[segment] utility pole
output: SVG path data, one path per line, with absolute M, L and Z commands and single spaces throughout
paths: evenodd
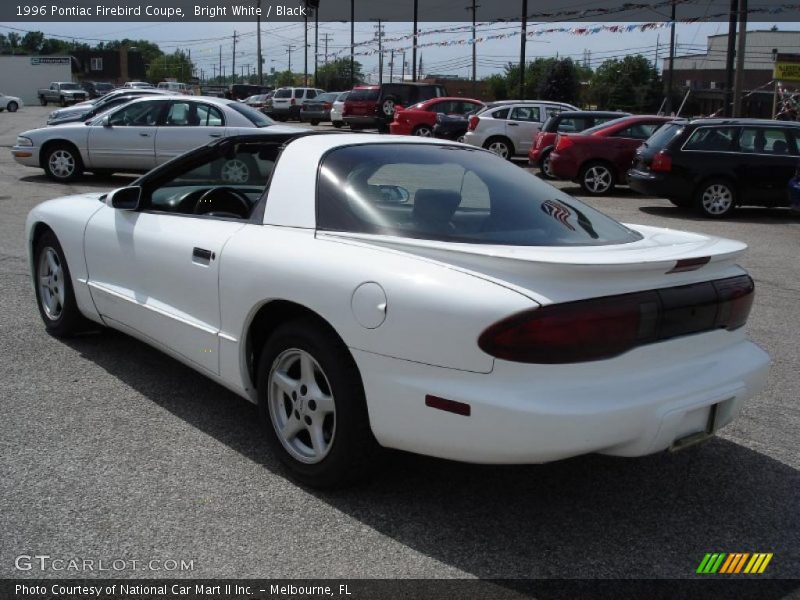
M 418 0 L 414 0 L 413 9 L 413 35 L 412 58 L 412 81 L 417 82 L 417 69 L 416 65 L 417 55 L 417 46 L 418 42 L 417 38 L 418 34 Z
M 476 0 L 472 0 L 471 5 L 466 7 L 466 10 L 471 11 L 472 17 L 472 93 L 473 97 L 477 97 L 476 59 L 477 61 L 476 50 L 476 10 L 480 5 L 476 5 Z
M 232 71 L 231 69 L 233 83 L 235 83 L 236 77 L 235 78 L 236 56 L 236 48 L 237 34 L 234 29 L 233 36 L 233 41 L 232 64 Z
M 333 36 L 332 35 L 328 33 L 324 33 L 323 35 L 324 49 L 324 64 L 328 64 L 328 43 Z
M 527 22 L 527 0 L 522 0 L 521 29 L 520 56 L 519 95 L 519 100 L 525 99 L 526 46 Z
M 319 39 L 318 16 L 318 7 L 314 9 L 315 33 L 314 58 L 314 86 L 319 87 L 317 75 L 318 65 L 318 49 Z
M 406 54 L 405 50 L 403 50 L 402 55 L 402 71 L 401 82 L 405 82 L 406 59 Z
M 723 112 L 723 116 L 728 117 L 732 117 L 733 76 L 735 52 L 736 30 L 738 15 L 738 0 L 730 0 L 729 24 L 726 61 L 724 99 Z
M 292 50 L 296 47 L 290 44 L 287 44 L 288 56 L 288 70 L 290 74 L 291 72 L 291 56 Z
M 308 18 L 306 13 L 304 16 L 304 79 L 304 86 L 308 87 L 308 58 L 307 54 L 308 50 Z
M 383 57 L 382 44 L 383 30 L 382 19 L 376 19 L 377 23 L 375 27 L 378 44 L 379 73 L 379 84 L 383 84 Z
M 736 57 L 736 66 L 734 84 L 734 97 L 733 116 L 738 118 L 743 116 L 743 100 L 744 72 L 746 53 L 746 36 L 748 9 L 747 0 L 739 0 L 739 16 L 738 35 Z
M 263 85 L 263 62 L 261 42 L 261 0 L 257 0 L 257 72 L 259 85 Z
M 390 49 L 390 83 L 393 83 L 394 57 L 394 49 Z
M 676 5 L 675 0 L 673 0 L 671 4 L 670 42 L 669 57 L 669 70 L 667 80 L 666 98 L 665 115 L 671 115 L 672 111 L 673 77 L 676 40 L 675 32 L 676 22 Z
M 350 22 L 350 84 L 351 88 L 355 86 L 354 59 L 354 48 L 355 44 L 354 40 L 355 6 L 355 0 L 350 0 L 351 17 Z
M 222 56 L 222 45 L 220 45 L 219 50 L 219 69 L 218 71 L 221 78 L 223 73 Z M 224 83 L 224 77 L 223 79 L 223 85 Z

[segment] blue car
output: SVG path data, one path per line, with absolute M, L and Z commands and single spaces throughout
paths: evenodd
M 793 179 L 790 180 L 789 185 L 789 199 L 791 210 L 800 212 L 800 164 L 798 168 Z

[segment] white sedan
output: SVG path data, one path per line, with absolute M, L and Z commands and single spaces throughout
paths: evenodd
M 148 95 L 98 115 L 88 122 L 69 123 L 27 131 L 20 134 L 12 151 L 13 158 L 22 165 L 43 169 L 50 178 L 59 182 L 68 182 L 78 178 L 85 170 L 97 174 L 109 174 L 114 172 L 143 173 L 169 160 L 216 138 L 250 132 L 273 125 L 273 121 L 260 112 L 243 104 L 224 99 L 207 97 L 189 98 L 184 95 Z M 254 168 L 254 162 L 240 160 L 224 168 L 233 181 L 247 181 Z
M 343 484 L 365 474 L 385 447 L 478 463 L 525 463 L 551 461 L 589 452 L 636 457 L 701 441 L 735 418 L 744 402 L 764 386 L 769 360 L 764 351 L 746 338 L 744 326 L 753 301 L 754 282 L 737 263 L 746 247 L 741 242 L 645 226 L 622 225 L 485 150 L 437 140 L 355 134 L 267 133 L 230 137 L 194 151 L 111 193 L 72 196 L 38 204 L 27 217 L 27 244 L 38 306 L 47 331 L 59 338 L 99 325 L 115 328 L 147 342 L 258 405 L 270 443 L 296 479 L 316 487 Z M 214 176 L 217 164 L 235 157 L 257 163 L 259 180 L 233 185 Z
M 19 97 L 10 96 L 0 92 L 0 112 L 7 110 L 10 112 L 15 112 L 24 105 L 22 101 Z

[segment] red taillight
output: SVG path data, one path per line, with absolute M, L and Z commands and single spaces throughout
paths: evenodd
M 324 110 L 330 110 L 332 107 L 332 103 L 326 102 L 324 102 L 323 105 Z
M 342 116 L 346 116 L 349 114 L 349 110 L 348 105 L 346 102 L 343 106 L 342 111 Z
M 536 135 L 535 148 L 539 148 L 542 145 L 544 137 L 542 133 L 537 133 Z
M 559 135 L 556 140 L 555 151 L 560 152 L 574 145 L 574 141 L 568 136 L 563 135 Z
M 612 358 L 639 346 L 680 336 L 721 328 L 732 330 L 741 327 L 746 322 L 753 301 L 754 284 L 748 275 L 698 284 L 550 305 L 524 312 L 504 320 L 488 328 L 478 339 L 479 347 L 492 356 L 509 361 L 546 364 L 573 363 Z
M 474 115 L 470 117 L 468 123 L 468 131 L 474 131 L 477 127 L 480 120 L 479 116 Z
M 294 99 L 293 97 L 290 101 L 291 106 L 292 105 L 295 105 L 296 103 L 295 97 Z
M 650 165 L 650 170 L 654 172 L 670 172 L 672 168 L 672 163 L 671 156 L 663 151 L 660 151 L 654 155 Z

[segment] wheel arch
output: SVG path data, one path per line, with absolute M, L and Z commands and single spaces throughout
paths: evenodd
M 74 142 L 61 138 L 48 140 L 42 144 L 39 153 L 39 163 L 41 168 L 44 168 L 44 162 L 47 151 L 55 145 L 64 145 L 69 146 L 76 152 L 82 163 L 86 162 L 83 154 Z
M 510 151 L 509 158 L 516 155 L 516 148 L 513 142 L 507 135 L 503 134 L 493 134 L 488 137 L 484 143 L 483 146 L 484 149 L 488 149 L 492 142 L 496 140 L 500 140 L 508 144 Z
M 317 312 L 300 303 L 283 299 L 272 299 L 265 302 L 252 311 L 252 315 L 246 327 L 242 345 L 244 372 L 244 379 L 253 390 L 257 389 L 257 375 L 256 371 L 262 349 L 266 341 L 279 326 L 290 321 L 300 319 L 307 319 L 313 321 L 336 337 L 346 349 L 345 342 L 330 322 Z

